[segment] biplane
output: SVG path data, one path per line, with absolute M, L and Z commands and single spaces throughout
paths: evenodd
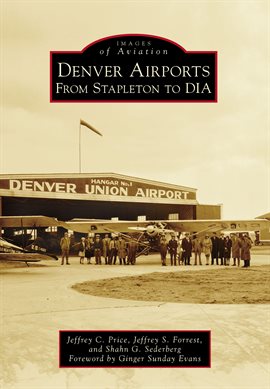
M 42 260 L 47 260 L 51 259 L 58 260 L 57 256 L 50 254 L 46 253 L 42 248 L 34 247 L 36 248 L 26 250 L 18 246 L 11 243 L 0 237 L 0 261 L 11 261 L 24 262 L 28 265 L 29 262 L 38 262 Z
M 39 246 L 35 244 L 25 247 L 21 247 L 17 245 L 12 243 L 7 240 L 0 237 L 0 261 L 8 261 L 25 262 L 28 266 L 28 263 L 34 262 L 38 262 L 42 260 L 58 260 L 58 257 L 53 254 L 47 253 L 45 248 Z M 47 227 L 47 225 L 51 225 L 58 226 L 60 222 L 56 221 L 56 219 L 44 217 L 45 216 L 0 216 L 0 229 L 7 228 L 14 228 L 19 229 L 28 228 Z

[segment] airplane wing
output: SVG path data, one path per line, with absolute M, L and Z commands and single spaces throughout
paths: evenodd
M 270 222 L 267 220 L 252 219 L 250 220 L 238 220 L 195 220 L 173 221 L 168 221 L 168 225 L 169 225 L 177 231 L 194 232 L 207 232 L 230 231 L 257 231 L 270 228 Z
M 114 232 L 130 232 L 133 230 L 142 231 L 151 226 L 160 227 L 167 230 L 172 230 L 180 232 L 214 232 L 223 230 L 234 231 L 255 231 L 270 228 L 270 220 L 264 219 L 234 220 L 222 220 L 218 219 L 214 220 L 158 220 L 136 221 L 119 221 L 95 219 L 73 219 L 67 222 L 61 221 L 55 218 L 45 216 L 36 215 L 32 216 L 0 216 L 0 228 L 5 228 L 9 227 L 18 228 L 31 228 L 55 226 L 83 233 L 95 232 L 99 233 Z
M 98 233 L 123 232 L 131 232 L 130 227 L 142 227 L 147 226 L 150 222 L 125 221 L 100 220 L 96 219 L 73 219 L 65 223 L 71 231 L 72 230 L 76 232 L 87 233 L 93 232 L 94 233 Z
M 65 222 L 64 222 L 52 217 L 43 216 L 39 215 L 35 215 L 33 216 L 0 216 L 0 228 L 32 228 L 43 227 L 56 226 L 60 227 L 67 228 Z
M 149 228 L 154 226 L 165 231 L 165 225 L 172 221 L 159 220 L 137 221 L 129 221 L 119 220 L 115 221 L 111 220 L 89 219 L 73 219 L 66 222 L 67 228 L 76 232 L 85 233 L 93 232 L 91 233 L 108 233 L 113 232 L 118 233 L 145 232 Z M 172 227 L 169 227 L 168 232 L 172 232 Z
M 65 223 L 69 229 L 77 232 L 86 233 L 92 232 L 95 233 L 122 232 L 128 233 L 134 231 L 141 231 L 153 228 L 153 226 L 161 231 L 194 232 L 200 233 L 207 232 L 215 232 L 224 230 L 229 231 L 255 231 L 263 229 L 270 229 L 270 221 L 263 219 L 239 220 L 166 220 L 132 221 L 118 221 L 106 220 L 84 219 L 73 219 Z

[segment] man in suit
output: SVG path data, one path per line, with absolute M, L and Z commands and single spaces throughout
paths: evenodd
M 218 252 L 219 250 L 219 257 L 221 261 L 220 265 L 225 265 L 225 237 L 224 233 L 221 233 L 221 235 L 219 239 Z
M 102 241 L 99 234 L 98 233 L 95 237 L 94 244 L 93 244 L 95 260 L 95 264 L 98 265 L 98 264 L 101 265 L 102 263 L 101 259 L 102 251 L 103 246 Z
M 201 258 L 202 247 L 202 243 L 200 238 L 196 236 L 194 240 L 192 242 L 192 249 L 195 255 L 195 258 L 194 265 L 197 265 L 197 259 L 199 259 L 199 265 L 202 265 Z
M 110 240 L 112 239 L 110 239 L 108 234 L 105 234 L 105 236 L 103 240 L 102 239 L 103 247 L 103 256 L 105 260 L 105 263 L 106 265 L 109 264 L 109 248 Z
M 67 232 L 65 232 L 64 234 L 64 238 L 63 236 L 60 241 L 60 245 L 62 253 L 62 260 L 61 265 L 64 265 L 64 259 L 66 259 L 66 265 L 70 265 L 69 260 L 70 241 L 70 239 Z
M 190 264 L 190 260 L 192 253 L 192 243 L 191 239 L 189 235 L 189 233 L 186 233 L 184 238 L 182 241 L 182 248 L 183 252 L 182 256 L 185 265 L 192 265 Z
M 168 249 L 170 254 L 171 266 L 173 265 L 176 266 L 176 264 L 177 248 L 178 244 L 176 240 L 174 235 L 173 234 L 168 244 Z
M 214 232 L 211 238 L 212 243 L 211 258 L 211 265 L 214 265 L 215 258 L 216 260 L 216 265 L 220 264 L 219 263 L 219 239 L 216 234 L 215 232 Z

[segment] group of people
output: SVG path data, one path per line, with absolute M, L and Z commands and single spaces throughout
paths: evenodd
M 194 265 L 202 265 L 202 252 L 205 257 L 205 264 L 209 266 L 211 257 L 211 265 L 222 265 L 226 266 L 230 265 L 231 257 L 233 260 L 233 266 L 240 266 L 240 260 L 244 261 L 243 267 L 250 267 L 250 250 L 252 246 L 252 242 L 247 233 L 240 237 L 233 233 L 229 236 L 225 236 L 222 232 L 219 238 L 215 232 L 211 237 L 207 234 L 202 238 L 196 236 L 192 239 L 189 233 L 186 233 L 183 239 L 177 239 L 173 234 L 168 242 L 164 233 L 162 234 L 159 241 L 159 248 L 162 266 L 166 266 L 167 253 L 169 254 L 171 266 L 182 265 L 191 265 L 192 254 L 194 253 Z M 96 234 L 94 238 L 90 237 L 82 237 L 79 243 L 73 245 L 77 250 L 79 258 L 80 264 L 86 263 L 90 264 L 93 257 L 97 266 L 103 263 L 102 257 L 106 265 L 115 265 L 118 259 L 120 265 L 135 265 L 138 246 L 136 241 L 131 239 L 127 241 L 121 236 L 110 238 L 107 233 L 102 240 L 100 235 Z M 61 265 L 64 265 L 65 259 L 68 266 L 69 264 L 69 254 L 71 246 L 70 238 L 66 232 L 60 242 L 62 254 L 62 260 Z
M 162 266 L 166 266 L 166 256 L 169 252 L 171 266 L 182 265 L 191 265 L 190 260 L 191 262 L 192 253 L 194 253 L 194 265 L 202 265 L 202 253 L 204 253 L 206 266 L 210 264 L 210 256 L 211 258 L 211 265 L 222 265 L 226 266 L 230 265 L 231 257 L 233 260 L 233 266 L 240 266 L 240 260 L 244 261 L 243 267 L 250 267 L 250 250 L 252 246 L 252 242 L 247 233 L 239 237 L 234 232 L 229 236 L 225 236 L 222 232 L 219 238 L 216 233 L 213 233 L 211 237 L 207 234 L 202 238 L 196 236 L 192 239 L 189 233 L 186 233 L 183 239 L 176 240 L 175 236 L 172 235 L 168 242 L 164 233 L 160 239 L 160 253 Z
M 80 264 L 84 264 L 85 259 L 87 264 L 91 264 L 91 259 L 94 257 L 96 265 L 101 265 L 103 260 L 106 265 L 116 264 L 118 259 L 120 265 L 135 265 L 136 261 L 136 255 L 138 246 L 136 241 L 132 240 L 128 241 L 124 240 L 121 236 L 112 238 L 111 239 L 107 233 L 103 239 L 97 233 L 94 238 L 90 237 L 82 237 L 79 243 L 76 243 L 73 247 L 77 248 Z M 69 255 L 71 244 L 68 233 L 65 233 L 60 242 L 60 245 L 62 253 L 62 260 L 61 265 L 64 265 L 65 259 L 68 266 L 70 264 Z

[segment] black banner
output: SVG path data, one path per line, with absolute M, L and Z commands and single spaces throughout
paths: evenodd
M 131 34 L 106 37 L 90 44 L 80 52 L 51 52 L 51 82 L 50 86 L 51 102 L 217 102 L 217 52 L 213 51 L 187 51 L 175 42 L 156 36 L 140 34 Z
M 171 331 L 126 331 L 108 331 L 59 331 L 59 363 L 60 367 L 210 367 L 210 331 L 179 331 L 175 330 Z

